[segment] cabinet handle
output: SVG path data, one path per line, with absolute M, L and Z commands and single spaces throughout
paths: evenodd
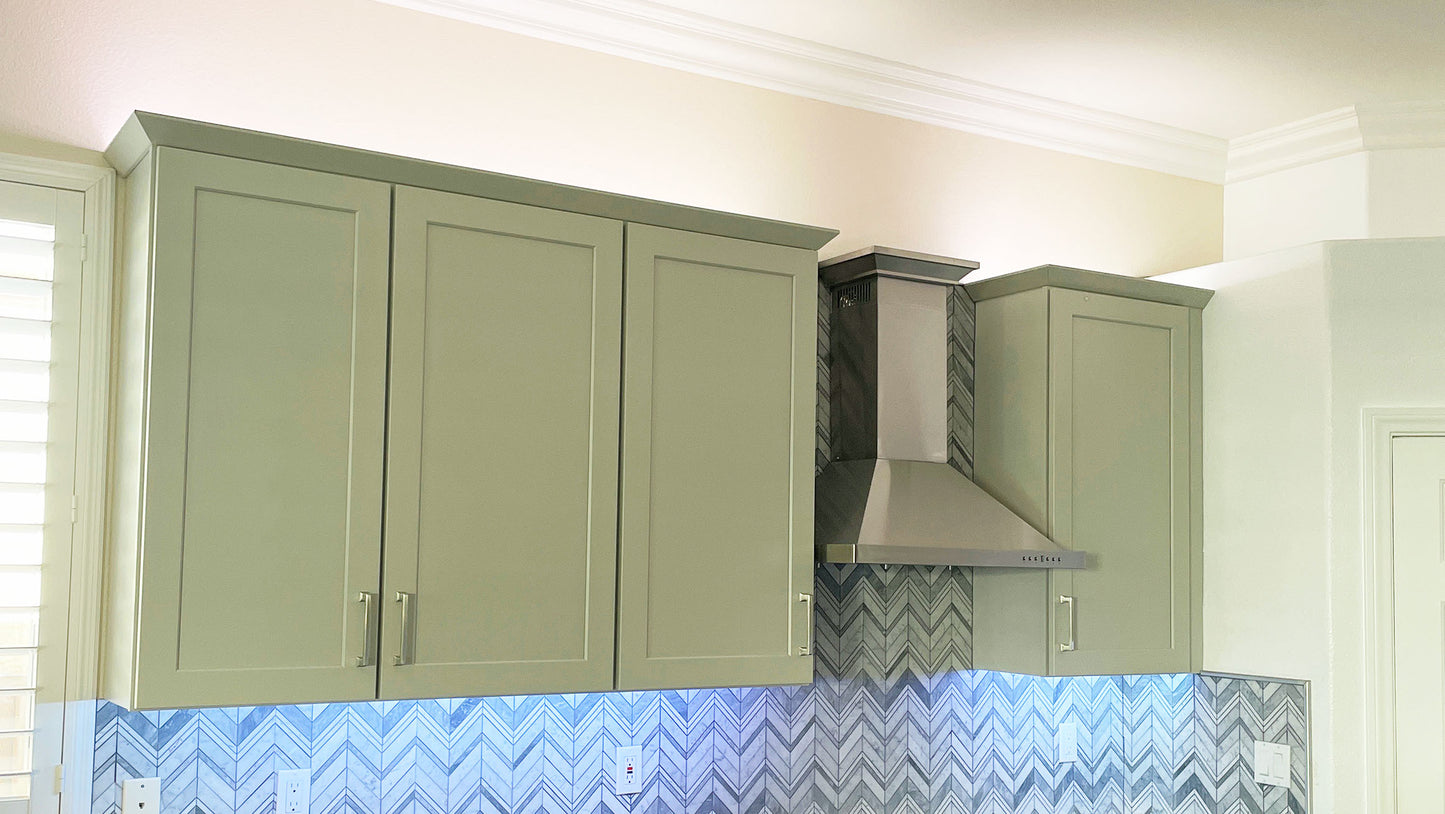
M 362 606 L 364 634 L 363 654 L 355 658 L 355 667 L 370 667 L 376 664 L 378 642 L 377 637 L 378 609 L 376 605 L 377 593 L 364 591 L 358 593 L 358 601 Z
M 1067 595 L 1059 595 L 1058 602 L 1067 606 L 1068 610 L 1067 614 L 1068 624 L 1068 637 L 1067 641 L 1059 644 L 1059 648 L 1061 652 L 1070 652 L 1076 650 L 1075 629 L 1076 620 L 1075 617 L 1075 598 Z
M 397 591 L 395 595 L 395 601 L 400 603 L 400 628 L 401 632 L 400 647 L 400 653 L 393 655 L 393 665 L 400 666 L 411 664 L 414 660 L 413 621 L 413 605 L 415 597 L 414 593 Z
M 806 608 L 807 632 L 806 642 L 799 647 L 799 656 L 811 656 L 813 653 L 814 631 L 815 619 L 814 619 L 813 596 L 807 593 L 798 593 L 798 600 L 804 603 Z

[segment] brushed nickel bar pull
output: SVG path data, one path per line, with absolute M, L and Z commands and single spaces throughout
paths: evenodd
M 414 593 L 397 591 L 395 595 L 395 601 L 401 604 L 400 630 L 401 628 L 400 653 L 393 655 L 393 664 L 397 666 L 407 665 L 413 663 L 414 659 L 413 613 Z
M 814 627 L 815 623 L 813 603 L 813 595 L 806 593 L 798 593 L 798 600 L 806 605 L 807 633 L 806 643 L 799 647 L 799 656 L 809 656 L 813 654 L 813 645 L 815 632 Z
M 1075 627 L 1076 623 L 1075 614 L 1075 598 L 1067 595 L 1059 595 L 1058 602 L 1067 606 L 1068 610 L 1068 641 L 1059 644 L 1059 648 L 1061 652 L 1070 652 L 1076 650 L 1076 636 Z
M 355 667 L 368 667 L 376 665 L 378 642 L 377 627 L 379 610 L 376 604 L 377 593 L 363 591 L 358 594 L 358 601 L 362 606 L 364 635 L 363 651 L 362 655 L 355 657 Z

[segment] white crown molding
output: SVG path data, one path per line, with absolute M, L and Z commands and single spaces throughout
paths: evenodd
M 1294 122 L 1230 140 L 1225 182 L 1233 183 L 1320 161 L 1370 150 L 1445 147 L 1445 102 L 1407 102 L 1384 104 L 1358 104 L 1340 108 Z
M 386 3 L 663 66 L 1000 139 L 1216 183 L 1223 182 L 1227 141 L 1177 128 L 1001 88 L 641 0 L 379 0 Z

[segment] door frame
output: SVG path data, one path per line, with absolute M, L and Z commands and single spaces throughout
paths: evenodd
M 1365 621 L 1364 641 L 1367 664 L 1364 677 L 1365 723 L 1368 748 L 1366 758 L 1367 805 L 1373 814 L 1397 814 L 1395 737 L 1396 733 L 1395 695 L 1393 484 L 1393 440 L 1403 437 L 1445 437 L 1445 408 L 1364 408 L 1362 426 L 1362 507 L 1363 581 Z

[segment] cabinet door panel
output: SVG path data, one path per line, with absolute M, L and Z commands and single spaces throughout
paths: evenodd
M 801 683 L 812 680 L 812 660 L 799 652 L 808 637 L 808 607 L 798 596 L 813 592 L 812 477 L 816 331 L 816 256 L 810 252 L 629 224 L 628 231 L 626 330 L 618 685 L 622 689 Z
M 139 706 L 180 706 L 374 698 L 375 670 L 354 665 L 365 646 L 365 625 L 358 593 L 377 590 L 380 538 L 390 188 L 384 184 L 161 147 L 157 160 L 144 548 L 136 696 Z
M 1060 594 L 1074 597 L 1074 651 L 1064 652 L 1050 646 L 1053 675 L 1085 675 L 1142 672 L 1188 672 L 1191 661 L 1190 390 L 1189 311 L 1181 307 L 1055 288 L 1050 294 L 1050 453 L 1051 537 L 1062 545 L 1092 554 L 1088 571 L 1051 571 L 1051 642 L 1069 639 L 1068 610 L 1055 602 Z
M 401 187 L 396 190 L 391 388 L 385 567 L 386 602 L 381 693 L 385 698 L 607 690 L 613 682 L 622 223 L 587 216 Z M 410 630 L 404 631 L 397 591 L 414 594 Z M 403 632 L 408 636 L 406 665 L 393 664 L 403 652 Z

